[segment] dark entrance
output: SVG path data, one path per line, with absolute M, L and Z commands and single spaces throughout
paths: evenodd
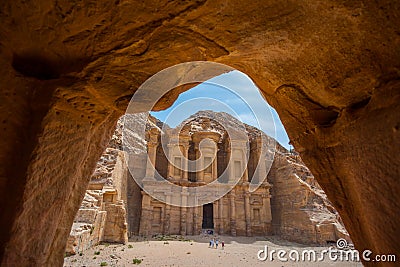
M 205 229 L 212 229 L 214 228 L 213 217 L 213 205 L 212 203 L 208 203 L 208 204 L 203 205 L 203 215 L 202 228 Z

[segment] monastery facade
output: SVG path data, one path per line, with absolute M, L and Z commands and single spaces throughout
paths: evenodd
M 234 130 L 233 134 L 219 129 L 218 124 L 213 123 L 213 127 L 209 118 L 202 118 L 201 125 L 188 123 L 181 129 L 168 129 L 162 138 L 160 129 L 154 128 L 147 131 L 147 140 L 148 158 L 145 176 L 142 182 L 142 201 L 139 234 L 146 235 L 165 234 L 196 235 L 208 230 L 221 234 L 247 236 L 271 234 L 271 197 L 270 190 L 271 186 L 267 181 L 266 177 L 268 173 L 267 161 L 261 160 L 257 168 L 255 162 L 261 157 L 267 159 L 268 150 L 262 150 L 260 145 L 263 137 L 262 135 L 252 138 L 242 131 Z M 263 181 L 255 191 L 250 192 L 249 187 L 253 182 Z M 190 171 L 190 161 L 194 161 L 198 171 L 194 172 Z M 220 198 L 221 192 L 229 192 Z M 207 203 L 208 198 L 215 201 Z M 207 190 L 202 188 L 207 185 Z

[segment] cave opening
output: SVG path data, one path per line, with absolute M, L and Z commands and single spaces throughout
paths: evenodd
M 104 163 L 112 160 L 127 172 L 123 175 L 107 174 L 113 181 L 116 203 L 121 200 L 126 211 L 126 224 L 124 217 L 120 217 L 121 222 L 119 231 L 126 232 L 130 241 L 135 240 L 139 236 L 180 234 L 185 235 L 198 235 L 204 229 L 213 229 L 214 233 L 235 236 L 277 235 L 285 239 L 302 243 L 314 243 L 325 244 L 327 240 L 335 240 L 340 237 L 348 235 L 344 228 L 334 228 L 333 224 L 341 225 L 336 213 L 325 196 L 313 197 L 320 188 L 311 173 L 294 150 L 290 146 L 288 137 L 278 115 L 268 104 L 258 89 L 248 76 L 238 71 L 231 71 L 196 85 L 180 93 L 168 109 L 149 113 L 125 114 L 119 122 L 111 143 L 118 145 L 102 156 Z M 126 123 L 143 126 L 143 139 L 138 138 L 138 128 L 134 127 L 128 133 L 127 139 L 136 141 L 126 150 L 118 138 Z M 213 185 L 209 190 L 192 202 L 192 193 L 203 186 Z M 321 218 L 331 217 L 327 222 L 311 219 L 310 212 L 319 213 Z M 309 225 L 305 226 L 295 220 L 310 221 Z M 124 159 L 119 157 L 127 157 L 127 166 L 123 165 Z M 96 188 L 91 180 L 89 190 Z M 110 241 L 122 242 L 108 237 Z M 226 190 L 223 194 L 218 195 L 222 189 Z M 298 234 L 308 230 L 309 234 Z M 135 150 L 133 157 L 128 154 Z M 309 188 L 305 189 L 303 184 L 307 184 Z M 126 154 L 117 154 L 123 150 Z
M 345 222 L 358 249 L 371 249 L 375 254 L 400 251 L 399 237 L 398 219 L 399 187 L 398 178 L 399 115 L 398 31 L 399 5 L 396 1 L 361 3 L 325 2 L 315 5 L 293 1 L 282 3 L 278 1 L 267 5 L 257 2 L 205 2 L 138 5 L 134 2 L 88 5 L 70 5 L 66 2 L 49 5 L 9 0 L 2 13 L 1 46 L 3 97 L 2 127 L 4 134 L 2 145 L 4 209 L 0 256 L 5 265 L 60 265 L 66 238 L 90 176 L 117 119 L 138 86 L 152 74 L 173 64 L 190 60 L 205 60 L 229 64 L 248 73 L 257 83 L 281 116 L 296 148 L 329 196 Z M 238 203 L 233 195 L 214 206 L 216 225 L 227 223 L 222 219 L 248 204 L 254 205 L 268 200 L 242 195 Z M 154 209 L 137 212 L 136 218 L 143 212 L 155 212 L 153 218 L 168 221 L 171 214 L 158 205 Z M 260 225 L 245 230 L 254 231 L 263 223 L 262 210 L 255 208 L 246 214 Z M 305 173 L 299 176 L 291 175 L 306 187 L 314 188 L 312 175 Z M 336 240 L 328 234 L 327 225 L 319 226 L 315 239 Z M 311 207 L 299 192 L 298 197 L 291 202 L 293 207 L 303 209 Z M 254 162 L 258 157 L 250 157 L 249 178 L 257 173 Z M 173 97 L 166 98 L 156 110 L 164 109 Z M 244 229 L 243 225 L 232 223 L 228 227 Z M 271 190 L 278 190 L 280 183 L 276 179 Z M 295 155 L 288 155 L 293 164 L 297 164 Z M 228 211 L 223 205 L 238 204 Z M 225 151 L 216 156 L 222 163 Z M 299 233 L 310 233 L 311 229 L 300 229 Z M 272 223 L 273 228 L 283 222 L 278 220 Z M 87 57 L 90 64 L 78 63 Z M 138 160 L 137 164 L 146 166 L 147 162 Z M 222 173 L 225 167 L 218 166 L 217 172 Z M 285 229 L 293 229 L 295 225 L 287 224 Z M 270 179 L 280 174 L 272 172 Z M 285 218 L 276 212 L 274 217 Z M 78 60 L 67 60 L 76 55 Z M 30 220 L 36 216 L 42 220 Z M 165 230 L 172 226 L 165 224 Z M 138 198 L 143 199 L 139 190 Z

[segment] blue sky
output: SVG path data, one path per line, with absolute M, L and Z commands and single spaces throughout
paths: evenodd
M 280 144 L 289 150 L 289 139 L 276 111 L 268 104 L 260 93 L 258 89 L 248 76 L 238 71 L 233 71 L 215 77 L 181 94 L 171 107 L 165 110 L 151 113 L 155 117 L 172 127 L 176 126 L 191 115 L 202 110 L 212 110 L 218 112 L 223 111 L 232 115 L 244 123 L 254 126 L 260 129 L 270 136 L 275 138 Z

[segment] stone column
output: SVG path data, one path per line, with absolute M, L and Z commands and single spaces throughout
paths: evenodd
M 218 208 L 219 208 L 218 203 L 218 201 L 214 201 L 216 202 L 213 202 L 213 208 L 214 228 L 215 233 L 219 232 L 220 226 L 220 220 Z
M 271 230 L 269 226 L 271 224 L 272 218 L 271 210 L 270 199 L 271 198 L 270 194 L 266 193 L 267 194 L 263 194 L 262 197 L 263 209 L 265 213 L 263 217 L 262 215 L 263 220 L 262 221 L 263 227 L 265 232 L 269 232 Z
M 169 179 L 173 177 L 174 168 L 173 161 L 174 160 L 173 153 L 173 147 L 176 145 L 174 144 L 168 144 L 168 159 L 167 174 L 167 178 Z
M 199 211 L 199 207 L 194 207 L 193 210 L 194 208 L 193 219 L 193 234 L 195 235 L 199 234 L 199 231 L 200 229 L 198 225 L 198 221 L 200 217 L 199 214 L 200 214 Z
M 246 192 L 245 195 L 244 203 L 245 205 L 245 215 L 246 231 L 246 235 L 248 236 L 252 236 L 251 223 L 251 215 L 250 198 L 250 193 Z
M 182 131 L 179 137 L 179 142 L 180 144 L 183 149 L 182 153 L 183 155 L 182 162 L 182 177 L 183 181 L 188 181 L 188 177 L 189 157 L 188 155 L 189 151 L 189 142 L 191 138 L 188 131 Z
M 232 158 L 231 162 L 229 162 L 227 166 L 228 168 L 227 172 L 228 178 L 228 183 L 233 184 L 235 181 L 236 180 L 235 173 L 234 159 Z M 227 150 L 230 155 L 233 153 L 231 148 L 229 147 Z
M 187 209 L 187 199 L 189 194 L 188 193 L 186 188 L 182 188 L 181 196 L 180 219 L 180 234 L 182 235 L 186 235 L 187 231 L 186 227 Z
M 242 177 L 242 182 L 244 183 L 248 183 L 249 178 L 248 177 L 248 161 L 247 164 L 246 164 L 246 160 L 244 157 L 243 162 L 244 165 L 245 163 L 246 167 L 244 171 L 244 173 Z
M 164 234 L 168 235 L 169 234 L 170 224 L 170 218 L 171 206 L 167 203 L 170 203 L 171 199 L 172 192 L 165 192 L 164 193 L 166 197 L 165 211 L 164 218 Z
M 193 218 L 194 208 L 192 207 L 188 208 L 187 209 L 187 235 L 193 235 Z
M 212 169 L 213 180 L 217 179 L 218 177 L 218 167 L 217 169 L 218 165 L 217 166 L 218 162 L 218 157 L 217 155 L 218 151 L 218 147 L 217 150 L 215 153 L 215 158 L 213 162 L 212 163 L 212 167 L 213 171 Z
M 220 235 L 224 234 L 224 228 L 223 211 L 223 197 L 218 200 L 219 208 L 218 210 L 219 214 L 220 223 L 218 224 L 220 225 L 219 229 L 219 233 Z
M 151 229 L 152 215 L 151 198 L 146 192 L 142 191 L 142 212 L 140 226 L 140 234 L 143 235 L 147 236 L 151 233 Z
M 193 215 L 193 222 L 192 220 L 193 226 L 193 235 L 195 235 L 199 234 L 198 230 L 198 223 L 197 225 L 199 218 L 199 211 L 198 206 L 195 206 L 198 204 L 198 200 L 196 196 L 195 196 L 194 200 Z
M 257 179 L 256 181 L 257 183 L 261 183 L 263 181 L 267 174 L 266 169 L 266 163 L 265 154 L 262 153 L 261 148 L 258 148 L 256 151 L 258 157 L 259 155 L 259 163 L 257 167 L 257 173 L 255 173 L 256 179 Z
M 235 193 L 232 191 L 231 191 L 229 196 L 230 198 L 230 226 L 231 234 L 232 236 L 236 236 L 236 215 L 235 198 Z
M 240 147 L 242 154 L 242 162 L 243 166 L 246 166 L 244 170 L 241 181 L 244 183 L 247 183 L 248 181 L 248 167 L 247 169 L 248 163 L 248 158 L 246 157 L 247 155 L 248 147 L 247 149 L 246 143 L 247 142 L 244 141 L 240 142 Z
M 204 170 L 203 172 L 204 165 L 202 160 L 199 160 L 200 154 L 199 148 L 199 144 L 197 143 L 195 143 L 195 147 L 196 159 L 198 159 L 196 167 L 196 169 L 200 171 L 197 171 L 197 178 L 196 176 L 197 183 L 198 182 L 203 182 L 204 180 Z
M 148 180 L 153 180 L 155 176 L 155 172 L 156 156 L 157 146 L 158 144 L 154 142 L 148 142 L 147 145 L 148 152 L 147 153 L 147 161 L 145 179 Z
M 189 142 L 185 142 L 183 146 L 182 146 L 184 151 L 183 152 L 182 166 L 183 178 L 184 181 L 188 181 L 188 177 L 189 161 L 188 155 L 189 151 Z

